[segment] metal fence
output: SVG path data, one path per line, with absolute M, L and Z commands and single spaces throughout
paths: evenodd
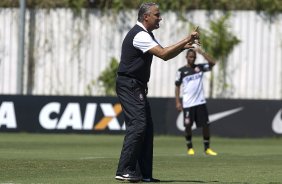
M 119 59 L 122 40 L 127 32 L 136 22 L 137 15 L 136 11 L 123 12 L 119 14 L 103 13 L 94 9 L 84 9 L 80 15 L 75 14 L 69 9 L 27 9 L 26 13 L 25 56 L 23 80 L 23 94 L 44 95 L 90 95 L 97 96 L 102 95 L 101 89 L 97 83 L 97 78 L 108 65 L 112 57 Z M 228 76 L 227 80 L 228 84 L 227 91 L 224 97 L 229 98 L 264 99 L 282 99 L 282 15 L 278 16 L 271 22 L 253 11 L 233 11 L 229 21 L 231 31 L 242 41 L 229 56 L 227 70 Z M 17 63 L 19 10 L 1 8 L 0 14 L 0 94 L 18 94 L 17 87 L 17 73 L 19 69 Z M 174 84 L 175 74 L 178 68 L 186 64 L 184 53 L 173 59 L 166 62 L 154 57 L 151 70 L 151 78 L 149 84 L 149 97 L 174 97 Z M 180 40 L 188 33 L 188 24 L 178 19 L 175 13 L 169 12 L 162 15 L 161 28 L 154 31 L 156 37 L 163 46 L 167 46 Z M 199 10 L 186 13 L 187 19 L 205 29 L 209 29 L 209 21 L 220 17 L 221 13 L 215 10 L 212 14 Z M 209 73 L 204 80 L 206 92 L 209 93 Z M 216 74 L 219 68 L 214 67 Z M 203 58 L 199 58 L 200 63 Z

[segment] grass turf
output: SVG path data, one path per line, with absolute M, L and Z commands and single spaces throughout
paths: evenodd
M 36 134 L 14 133 L 0 133 L 0 183 L 27 183 L 74 184 L 100 184 L 123 183 L 114 179 L 116 169 L 123 139 L 123 135 L 96 135 L 64 134 Z M 220 154 L 215 157 L 208 157 L 203 154 L 203 147 L 201 137 L 194 137 L 193 139 L 196 155 L 192 157 L 186 156 L 186 151 L 184 138 L 180 136 L 155 136 L 154 149 L 154 177 L 161 179 L 163 183 L 183 184 L 202 183 L 227 184 L 251 184 L 255 183 L 272 184 L 282 183 L 282 138 L 250 139 L 231 139 L 215 137 L 212 138 L 212 148 Z

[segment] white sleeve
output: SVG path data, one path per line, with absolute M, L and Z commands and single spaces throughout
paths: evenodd
M 152 48 L 158 45 L 159 45 L 158 42 L 153 39 L 147 32 L 143 31 L 142 31 L 138 33 L 137 33 L 134 38 L 133 41 L 133 46 L 138 49 L 139 49 L 144 53 L 151 49 Z

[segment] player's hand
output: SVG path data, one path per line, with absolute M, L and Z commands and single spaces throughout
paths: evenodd
M 191 34 L 192 39 L 195 41 L 195 40 L 199 40 L 200 36 L 199 31 L 199 26 L 197 26 Z
M 198 28 L 198 26 L 188 37 L 188 41 L 187 45 L 191 45 L 195 44 L 200 45 L 199 38 L 200 40 L 199 34 L 198 30 L 197 32 Z
M 182 48 L 185 49 L 191 49 L 195 47 L 196 46 L 200 46 L 199 38 L 200 40 L 198 29 L 200 28 L 197 26 L 194 31 L 192 31 L 190 35 L 187 36 L 187 39 L 188 43 Z
M 184 49 L 191 49 L 198 48 L 202 45 L 201 44 L 198 40 L 195 40 L 194 43 L 192 42 L 187 43 L 183 48 Z
M 199 33 L 194 31 L 188 36 L 188 44 L 194 44 L 195 43 L 195 39 L 196 41 L 199 40 Z
M 204 52 L 200 46 L 196 47 L 194 47 L 194 50 L 198 53 L 202 55 L 204 54 Z
M 200 44 L 199 38 L 200 40 L 199 26 L 197 26 L 191 34 L 191 36 L 190 34 L 191 38 L 190 42 L 193 44 L 201 45 Z
M 185 49 L 193 49 L 194 47 L 192 44 L 188 43 L 182 48 Z
M 176 108 L 178 111 L 182 111 L 182 104 L 178 102 L 177 104 L 176 102 Z
M 193 31 L 190 35 L 193 40 L 199 39 L 199 33 L 197 31 Z

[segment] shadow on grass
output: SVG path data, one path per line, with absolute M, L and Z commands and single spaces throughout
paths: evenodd
M 217 183 L 220 181 L 207 181 L 193 180 L 161 180 L 161 183 L 172 183 L 176 182 L 183 183 Z

